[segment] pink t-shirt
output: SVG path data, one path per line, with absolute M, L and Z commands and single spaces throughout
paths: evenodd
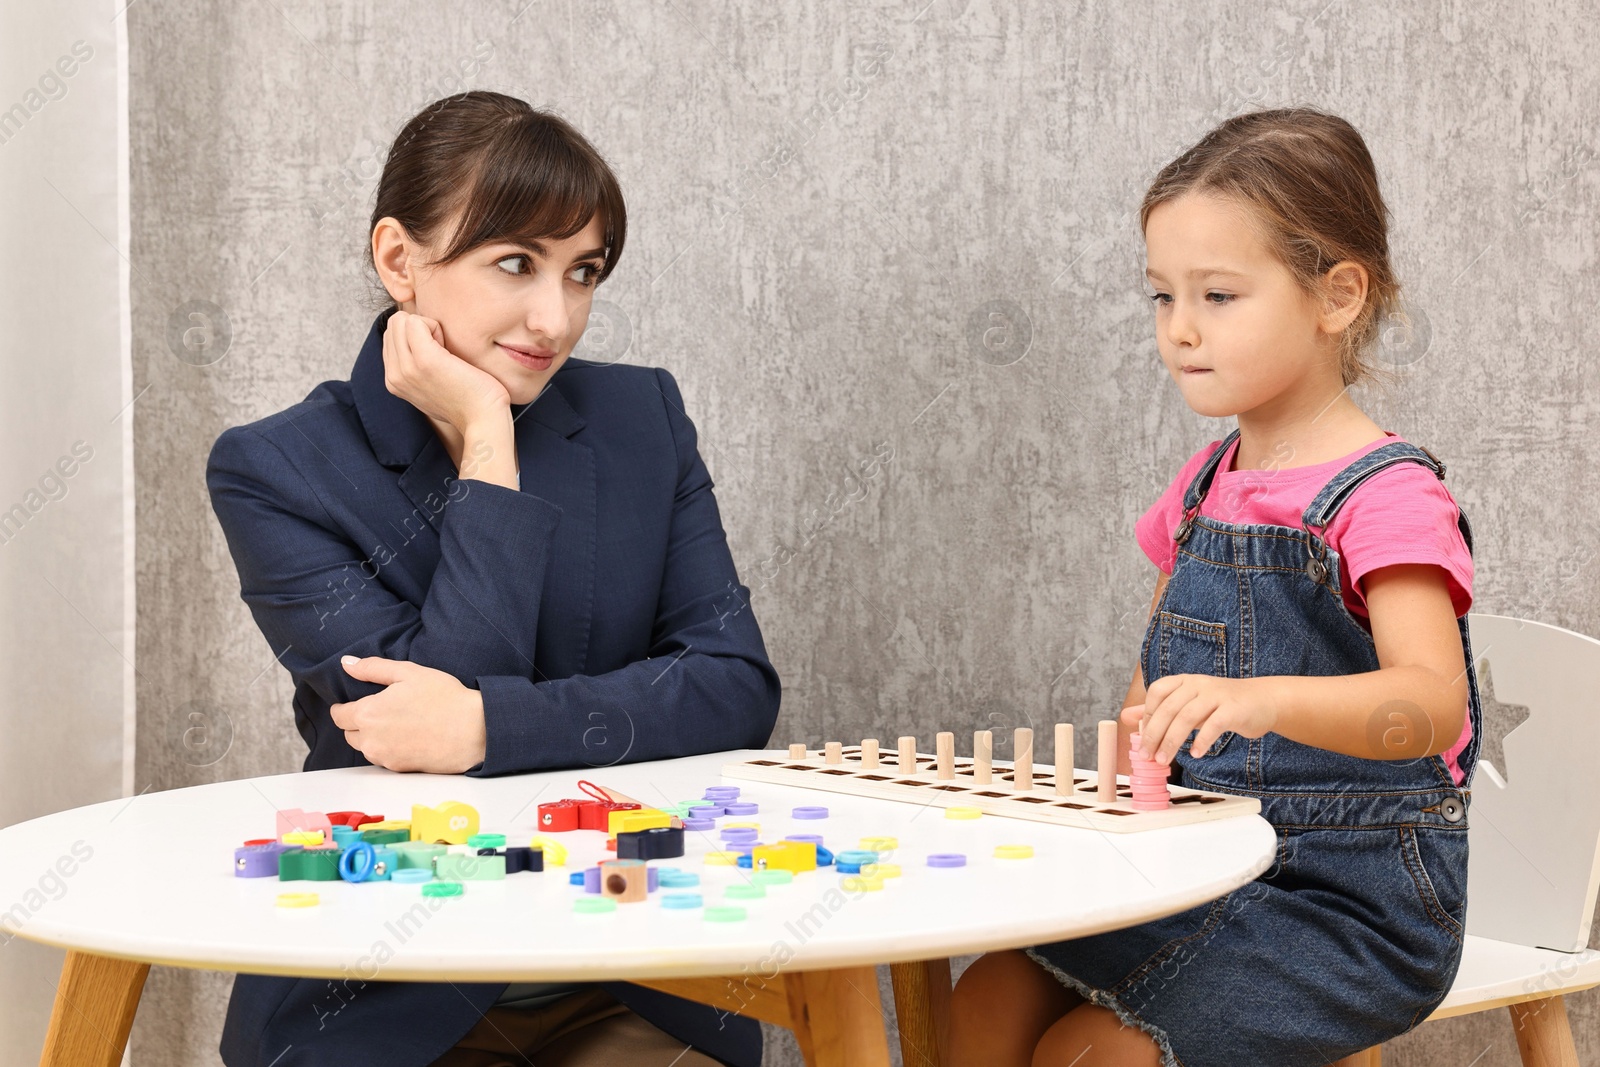
M 1371 570 L 1395 564 L 1434 564 L 1444 569 L 1457 618 L 1468 613 L 1472 600 L 1473 561 L 1457 524 L 1458 506 L 1434 471 L 1416 462 L 1394 464 L 1369 477 L 1349 495 L 1322 535 L 1339 556 L 1340 584 L 1345 605 L 1357 622 L 1370 633 L 1369 615 L 1360 583 Z M 1336 460 L 1306 466 L 1235 470 L 1237 440 L 1219 464 L 1198 515 L 1234 524 L 1271 524 L 1300 529 L 1303 511 L 1334 475 L 1360 457 L 1402 437 L 1385 431 L 1387 436 Z M 1148 557 L 1165 573 L 1171 575 L 1177 547 L 1171 535 L 1181 519 L 1184 493 L 1200 468 L 1221 444 L 1218 439 L 1191 456 L 1161 496 L 1136 522 L 1136 539 Z M 1458 786 L 1466 777 L 1456 760 L 1472 738 L 1469 714 L 1458 742 L 1443 755 Z

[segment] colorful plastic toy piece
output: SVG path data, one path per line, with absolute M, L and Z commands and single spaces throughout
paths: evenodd
M 276 898 L 276 906 L 290 908 L 305 908 L 319 905 L 319 895 L 314 892 L 291 892 L 289 893 L 279 893 Z
M 491 853 L 487 855 L 472 855 L 446 854 L 435 858 L 434 867 L 436 877 L 448 881 L 480 881 L 503 880 L 507 872 L 507 865 L 504 856 Z
M 432 871 L 434 859 L 445 854 L 445 846 L 421 841 L 398 842 L 391 846 L 397 858 L 399 869 L 418 868 Z
M 285 835 L 294 831 L 320 831 L 325 841 L 331 837 L 331 824 L 327 815 L 319 812 L 307 812 L 297 808 L 279 809 L 276 814 L 275 838 L 281 841 Z
M 793 880 L 793 872 L 785 869 L 773 869 L 769 870 L 757 870 L 751 876 L 751 882 L 756 885 L 765 886 L 790 884 Z
M 631 810 L 614 810 L 608 814 L 607 825 L 607 832 L 613 836 L 622 832 L 635 832 L 657 827 L 670 827 L 672 818 L 667 812 L 652 808 L 638 808 Z
M 495 833 L 479 833 L 470 837 L 466 844 L 475 850 L 490 849 L 503 849 L 507 843 L 505 834 Z
M 446 801 L 435 807 L 413 804 L 411 822 L 411 839 L 415 841 L 444 844 L 465 844 L 468 838 L 479 832 L 479 813 L 469 805 L 455 801 Z
M 374 863 L 367 881 L 388 881 L 393 871 L 398 867 L 398 857 L 391 847 L 380 845 L 374 845 Z
M 619 859 L 631 859 L 647 860 L 683 857 L 685 853 L 684 832 L 681 827 L 659 826 L 637 831 L 622 831 L 617 834 L 617 855 Z
M 573 912 L 587 914 L 605 913 L 615 911 L 618 902 L 614 899 L 600 897 L 583 897 L 574 901 Z
M 669 893 L 662 897 L 661 904 L 665 909 L 682 910 L 698 908 L 702 906 L 703 902 L 702 894 L 696 892 Z
M 736 922 L 745 920 L 748 916 L 745 907 L 733 905 L 706 906 L 703 911 L 703 919 L 707 921 L 720 922 Z
M 464 887 L 460 882 L 446 881 L 437 881 L 423 884 L 420 893 L 425 897 L 455 897 L 463 895 Z
M 328 812 L 327 817 L 332 825 L 342 825 L 355 829 L 360 829 L 363 825 L 382 821 L 384 817 L 380 814 L 367 814 L 355 811 Z
M 740 900 L 764 898 L 767 894 L 764 886 L 753 883 L 736 883 L 727 887 L 725 891 L 725 898 L 732 900 Z
M 669 888 L 685 888 L 700 885 L 700 876 L 696 873 L 685 871 L 675 867 L 657 868 L 659 885 Z
M 1032 845 L 1024 844 L 1005 844 L 996 846 L 993 856 L 998 859 L 1027 859 L 1034 857 L 1034 849 Z
M 290 830 L 281 835 L 281 843 L 287 846 L 315 847 L 324 844 L 324 832 L 320 830 Z
M 376 851 L 370 843 L 359 842 L 342 852 L 338 867 L 340 877 L 350 883 L 359 883 L 369 879 L 376 862 Z
M 431 882 L 433 878 L 433 871 L 428 868 L 410 867 L 397 869 L 391 872 L 391 880 L 396 883 L 409 884 Z
M 574 802 L 578 809 L 578 829 L 597 830 L 612 833 L 609 820 L 611 814 L 620 811 L 636 811 L 642 809 L 640 804 L 597 800 L 582 800 Z
M 549 838 L 538 836 L 531 839 L 529 847 L 543 852 L 543 864 L 557 867 L 566 865 L 567 860 L 567 851 L 564 845 Z
M 260 845 L 247 845 L 234 850 L 235 870 L 236 877 L 250 878 L 265 877 L 277 877 L 279 872 L 279 856 L 288 847 L 278 842 L 270 842 Z
M 339 871 L 340 851 L 335 849 L 309 849 L 293 847 L 284 850 L 279 857 L 279 877 L 281 881 L 303 880 L 314 881 L 337 881 L 340 877 Z
M 392 828 L 374 829 L 370 828 L 359 831 L 361 839 L 375 846 L 391 845 L 410 840 L 409 828 Z
M 376 821 L 358 824 L 357 829 L 364 832 L 372 830 L 404 830 L 409 834 L 411 825 L 410 820 L 378 819 Z
M 601 894 L 622 903 L 646 901 L 649 891 L 649 870 L 643 861 L 629 859 L 603 860 L 599 868 Z
M 936 868 L 951 868 L 964 867 L 966 863 L 966 856 L 961 853 L 935 853 L 927 856 L 927 865 Z
M 511 847 L 501 850 L 489 849 L 480 851 L 479 855 L 498 855 L 503 857 L 507 874 L 527 872 L 542 872 L 544 868 L 543 850 L 525 847 Z
M 778 843 L 757 846 L 752 853 L 752 867 L 757 870 L 783 869 L 793 873 L 814 870 L 818 867 L 818 846 L 811 842 L 786 840 Z
M 549 832 L 567 832 L 579 829 L 579 805 L 591 802 L 569 799 L 555 801 L 540 804 L 537 809 L 537 822 L 540 829 Z

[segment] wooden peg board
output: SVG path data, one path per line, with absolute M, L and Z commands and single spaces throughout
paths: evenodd
M 976 808 L 987 814 L 1118 833 L 1137 832 L 1260 813 L 1260 803 L 1253 798 L 1171 786 L 1172 807 L 1158 811 L 1136 811 L 1128 801 L 1131 795 L 1125 776 L 1118 776 L 1118 803 L 1106 804 L 1097 801 L 1095 774 L 1077 769 L 1072 794 L 1057 796 L 1054 767 L 1035 766 L 1032 790 L 1022 794 L 1011 788 L 1011 762 L 995 760 L 991 785 L 980 785 L 974 782 L 971 759 L 956 759 L 953 780 L 937 780 L 935 755 L 916 754 L 916 772 L 902 775 L 893 760 L 884 761 L 875 769 L 862 768 L 860 747 L 843 747 L 841 764 L 827 765 L 822 750 L 808 750 L 805 760 L 785 759 L 782 753 L 723 765 L 724 777 L 942 807 L 963 806 Z

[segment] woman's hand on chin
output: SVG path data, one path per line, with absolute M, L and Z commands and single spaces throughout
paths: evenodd
M 335 724 L 344 731 L 347 742 L 373 764 L 393 771 L 451 774 L 462 773 L 482 762 L 487 751 L 482 696 L 444 671 L 401 660 L 378 657 L 345 657 L 342 664 L 352 677 L 387 687 L 381 692 L 351 702 L 331 704 L 330 712 Z
M 445 423 L 462 436 L 474 425 L 509 420 L 509 394 L 501 381 L 445 348 L 442 328 L 436 320 L 397 310 L 386 324 L 383 345 L 385 383 L 389 392 L 407 401 L 435 421 Z

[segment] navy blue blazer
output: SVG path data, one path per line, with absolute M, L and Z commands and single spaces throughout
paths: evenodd
M 480 776 L 640 761 L 767 745 L 779 709 L 780 686 L 726 542 L 712 488 L 676 383 L 666 370 L 568 359 L 535 402 L 512 406 L 522 491 L 459 477 L 427 417 L 384 387 L 382 339 L 392 308 L 376 317 L 348 380 L 323 382 L 293 408 L 220 434 L 206 467 L 210 497 L 239 573 L 242 599 L 294 682 L 295 723 L 309 747 L 304 770 L 364 765 L 330 717 L 329 706 L 378 692 L 383 687 L 351 678 L 339 664 L 344 654 L 407 660 L 446 671 L 483 694 L 487 739 L 485 760 L 465 773 Z M 227 1067 L 424 1067 L 472 1028 L 506 984 L 370 982 L 335 999 L 326 979 L 237 975 L 220 1047 Z M 658 1027 L 730 1065 L 758 1067 L 762 1055 L 759 1023 L 626 983 L 605 983 L 611 993 Z

